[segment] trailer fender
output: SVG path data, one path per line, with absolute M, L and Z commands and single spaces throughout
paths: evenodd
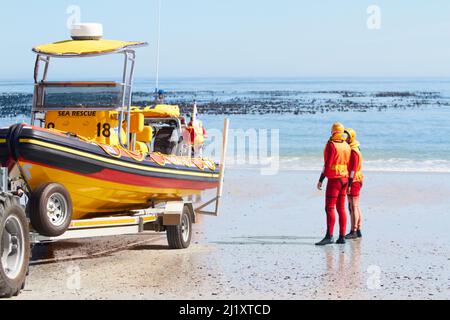
M 178 201 L 171 201 L 166 204 L 163 216 L 163 226 L 169 226 L 180 225 L 183 211 L 184 207 L 187 207 L 193 223 L 195 222 L 195 216 L 194 209 L 192 203 L 188 202 Z
M 182 201 L 171 201 L 166 203 L 165 209 L 163 215 L 163 225 L 166 226 L 173 226 L 180 225 L 181 223 L 181 218 L 184 206 L 184 202 Z

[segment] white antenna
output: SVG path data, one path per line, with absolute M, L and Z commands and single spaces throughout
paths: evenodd
M 160 50 L 160 24 L 161 4 L 161 0 L 157 0 L 158 7 L 157 10 L 158 15 L 157 16 L 157 47 L 156 66 L 156 79 L 155 94 L 157 94 L 159 89 L 159 70 Z

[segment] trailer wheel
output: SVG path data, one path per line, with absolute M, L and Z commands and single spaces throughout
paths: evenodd
M 189 247 L 191 239 L 192 233 L 192 219 L 188 207 L 184 206 L 180 225 L 172 226 L 167 226 L 167 236 L 169 247 L 172 249 L 183 249 Z
M 48 183 L 40 186 L 32 193 L 30 201 L 30 210 L 29 215 L 32 227 L 40 234 L 46 236 L 53 237 L 61 235 L 67 230 L 71 222 L 72 210 L 72 202 L 69 194 L 65 187 L 57 183 Z
M 20 204 L 17 198 L 11 195 L 0 194 L 0 260 L 0 297 L 3 298 L 18 295 L 25 285 L 25 281 L 27 274 L 30 256 L 30 248 L 28 223 L 24 209 Z

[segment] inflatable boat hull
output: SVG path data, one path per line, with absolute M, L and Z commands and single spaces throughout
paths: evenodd
M 2 165 L 18 164 L 23 177 L 30 189 L 34 190 L 44 183 L 55 182 L 62 184 L 69 192 L 73 205 L 73 219 L 80 219 L 87 216 L 102 213 L 108 213 L 120 212 L 148 207 L 151 202 L 158 202 L 170 200 L 178 200 L 185 196 L 198 194 L 204 190 L 218 187 L 219 178 L 219 167 L 196 166 L 192 163 L 174 164 L 169 162 L 161 163 L 154 161 L 149 157 L 139 159 L 123 149 L 113 148 L 114 153 L 108 153 L 105 146 L 51 130 L 23 125 L 16 125 L 8 129 L 7 133 L 0 131 L 0 148 Z

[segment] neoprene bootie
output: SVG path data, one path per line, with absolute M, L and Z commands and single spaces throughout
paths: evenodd
M 358 236 L 356 231 L 352 231 L 348 233 L 345 237 L 345 239 L 356 239 Z
M 345 236 L 339 236 L 338 241 L 337 239 L 336 244 L 344 244 L 346 243 L 345 238 Z
M 355 232 L 357 233 L 357 237 L 360 238 L 362 237 L 361 229 L 360 231 L 359 229 Z
M 333 237 L 327 234 L 322 240 L 314 244 L 318 246 L 322 246 L 326 245 L 331 244 L 334 242 Z

